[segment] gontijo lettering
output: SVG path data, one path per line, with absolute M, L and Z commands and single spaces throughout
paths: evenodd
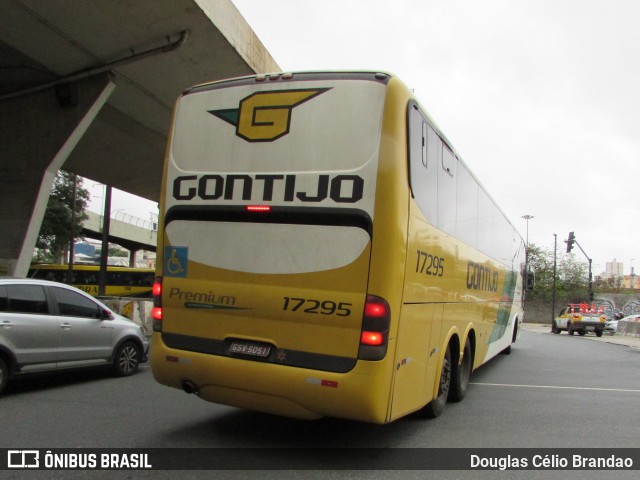
M 320 202 L 328 198 L 337 203 L 355 203 L 363 198 L 364 180 L 358 175 L 318 175 L 315 187 L 310 191 L 301 191 L 296 188 L 297 175 L 252 175 L 248 174 L 232 175 L 211 174 L 199 176 L 195 175 L 177 176 L 173 182 L 173 197 L 177 200 L 193 200 L 196 196 L 203 200 L 249 200 L 266 202 L 274 200 L 274 188 L 281 192 L 280 201 L 291 202 L 297 200 L 303 202 Z
M 467 289 L 492 292 L 496 292 L 498 288 L 498 281 L 499 275 L 498 271 L 489 268 L 474 262 L 468 262 L 467 273 Z

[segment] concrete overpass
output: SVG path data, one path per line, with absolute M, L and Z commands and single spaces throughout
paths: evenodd
M 110 222 L 109 235 L 108 239 L 110 243 L 115 243 L 133 252 L 140 250 L 156 251 L 157 239 L 157 230 L 153 228 L 156 224 L 146 221 L 131 221 L 136 218 L 129 215 L 125 215 L 120 218 L 110 218 Z M 83 223 L 83 233 L 86 237 L 98 240 L 102 240 L 103 224 L 103 216 L 94 212 L 88 210 L 84 212 L 89 216 Z
M 173 103 L 183 88 L 207 81 L 261 72 L 280 71 L 279 67 L 229 0 L 155 0 L 151 2 L 126 0 L 0 0 L 0 172 L 0 198 L 4 207 L 0 210 L 0 275 L 26 275 L 55 174 L 60 168 L 154 201 L 158 201 L 164 153 Z

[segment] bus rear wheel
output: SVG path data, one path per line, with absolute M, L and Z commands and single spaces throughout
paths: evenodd
M 451 385 L 452 374 L 450 346 L 448 345 L 446 350 L 441 372 L 437 397 L 424 407 L 423 412 L 424 416 L 428 418 L 434 418 L 439 416 L 443 411 L 446 405 Z
M 456 402 L 462 401 L 466 394 L 472 369 L 472 363 L 471 342 L 467 337 L 464 348 L 461 361 L 457 366 L 452 369 L 451 387 L 449 391 L 448 398 L 449 401 Z

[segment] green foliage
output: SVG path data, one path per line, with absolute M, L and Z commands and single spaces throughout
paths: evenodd
M 556 297 L 572 302 L 581 302 L 588 300 L 588 263 L 584 261 L 578 261 L 573 253 L 569 254 L 558 251 L 556 259 Z M 529 250 L 529 269 L 535 272 L 536 282 L 532 297 L 532 299 L 547 301 L 551 301 L 553 294 L 553 285 L 554 255 L 552 251 L 530 243 Z
M 56 176 L 42 224 L 36 246 L 45 251 L 39 253 L 34 260 L 39 262 L 50 261 L 60 263 L 71 239 L 81 238 L 82 225 L 87 217 L 85 211 L 90 199 L 90 192 L 82 187 L 82 179 L 77 177 L 75 200 L 75 222 L 72 226 L 72 212 L 74 193 L 74 174 L 60 170 Z

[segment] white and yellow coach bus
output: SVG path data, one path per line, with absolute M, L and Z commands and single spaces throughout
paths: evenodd
M 259 75 L 201 85 L 185 91 L 177 101 L 167 152 L 162 195 L 155 296 L 152 368 L 156 381 L 222 404 L 298 418 L 339 417 L 383 424 L 414 412 L 436 417 L 449 402 L 463 399 L 471 372 L 496 354 L 512 349 L 523 314 L 524 242 L 403 83 L 389 74 L 369 72 Z

